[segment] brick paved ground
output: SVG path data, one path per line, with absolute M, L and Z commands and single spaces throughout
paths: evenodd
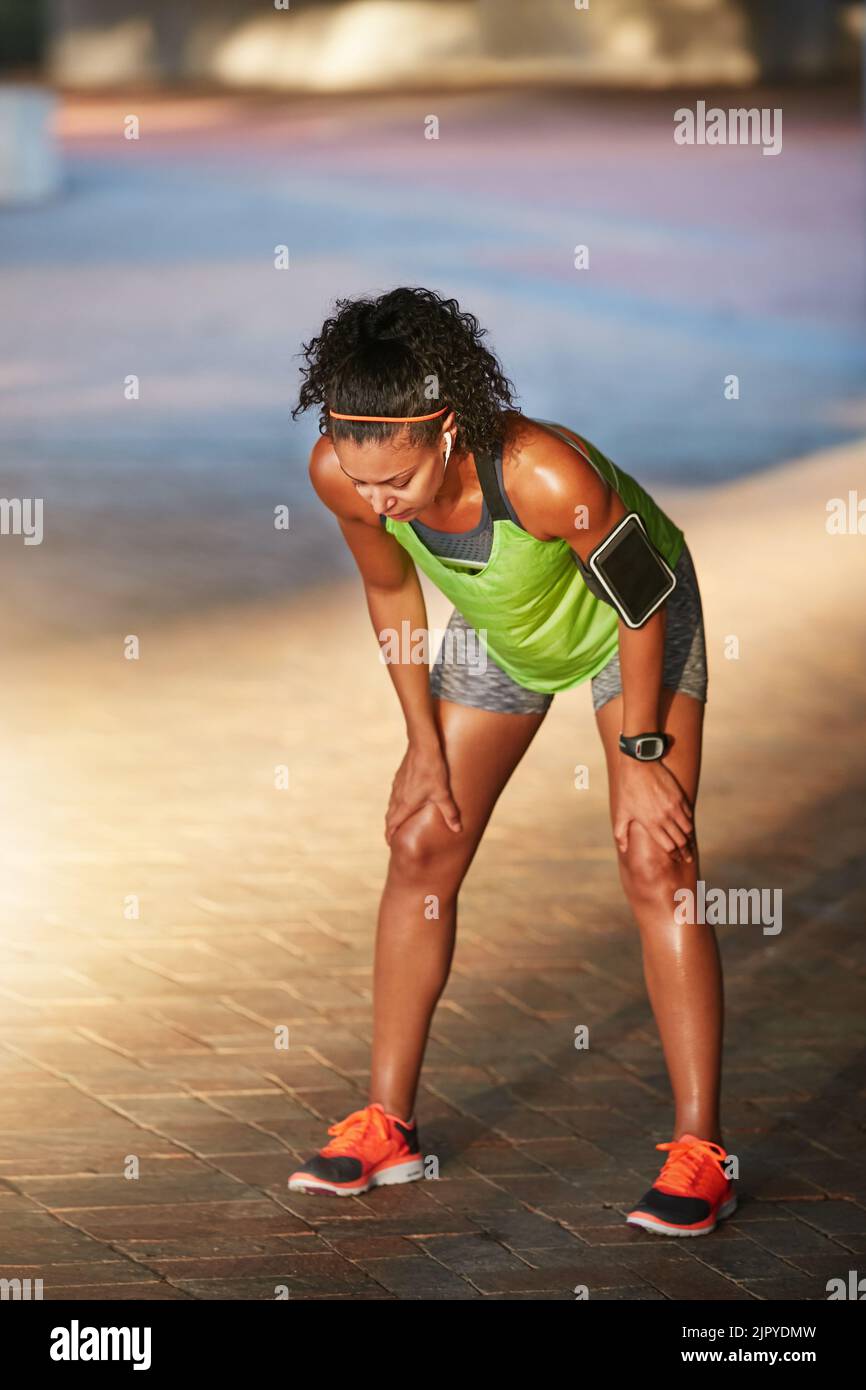
M 742 1160 L 742 1209 L 717 1235 L 695 1242 L 668 1242 L 625 1226 L 623 1213 L 658 1170 L 654 1144 L 670 1137 L 671 1108 L 660 1052 L 643 988 L 637 936 L 619 892 L 607 823 L 603 765 L 585 689 L 560 698 L 499 806 L 464 889 L 454 974 L 436 1018 L 418 1106 L 424 1151 L 439 1158 L 440 1178 L 341 1202 L 287 1193 L 287 1172 L 321 1140 L 324 1126 L 364 1101 L 369 1039 L 372 928 L 387 856 L 380 826 L 402 730 L 355 582 L 323 586 L 293 603 L 239 604 L 171 623 L 139 616 L 140 661 L 123 660 L 124 604 L 118 600 L 115 635 L 39 647 L 39 630 L 1 695 L 12 811 L 3 840 L 0 1060 L 0 1277 L 43 1277 L 46 1299 L 270 1299 L 281 1284 L 296 1298 L 570 1299 L 580 1283 L 597 1299 L 820 1300 L 827 1282 L 866 1260 L 863 790 L 864 606 L 849 597 L 862 565 L 862 537 L 825 535 L 824 502 L 855 484 L 857 455 L 839 450 L 703 497 L 658 494 L 685 526 L 702 582 L 710 641 L 711 699 L 699 820 L 709 884 L 783 888 L 784 929 L 774 937 L 749 924 L 720 928 L 728 995 L 724 1123 L 729 1146 Z M 760 554 L 760 536 L 783 535 L 773 567 Z M 573 766 L 590 766 L 590 790 L 573 790 Z M 590 1051 L 573 1050 L 574 1027 L 590 1025 Z M 723 660 L 722 641 L 739 636 L 740 660 Z M 289 1026 L 289 1051 L 274 1049 L 273 1028 Z M 289 767 L 288 790 L 274 790 L 277 764 Z M 141 900 L 138 919 L 123 915 L 131 894 Z M 141 1176 L 123 1176 L 133 1156 Z

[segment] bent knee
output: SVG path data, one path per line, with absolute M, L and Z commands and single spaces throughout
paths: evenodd
M 674 860 L 671 854 L 656 842 L 643 827 L 633 823 L 630 828 L 627 851 L 619 853 L 620 873 L 624 888 L 630 897 L 646 901 L 674 903 L 673 894 L 682 885 L 683 865 Z
M 395 831 L 390 843 L 392 867 L 402 876 L 422 879 L 438 872 L 457 871 L 467 860 L 470 852 L 468 836 L 465 831 L 453 832 L 446 826 L 439 811 L 428 803 L 410 817 Z

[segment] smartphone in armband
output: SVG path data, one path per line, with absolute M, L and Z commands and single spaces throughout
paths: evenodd
M 589 555 L 587 564 L 627 626 L 640 628 L 676 587 L 676 576 L 648 537 L 643 521 L 637 513 L 631 512 L 623 518 Z

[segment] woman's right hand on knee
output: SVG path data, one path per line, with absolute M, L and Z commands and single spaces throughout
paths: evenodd
M 410 744 L 395 776 L 385 820 L 385 837 L 389 846 L 396 829 L 424 805 L 429 803 L 435 806 L 447 827 L 457 834 L 462 830 L 460 812 L 451 794 L 447 763 L 440 747 L 431 745 L 422 749 Z

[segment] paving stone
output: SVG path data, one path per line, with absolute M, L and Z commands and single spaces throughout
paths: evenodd
M 497 1146 L 474 1144 L 464 1151 L 464 1170 L 461 1176 L 466 1176 L 474 1173 L 496 1177 L 503 1175 L 539 1174 L 548 1171 L 545 1165 L 535 1158 L 527 1146 L 502 1142 Z M 447 1159 L 449 1177 L 458 1175 L 454 1159 Z
M 151 1175 L 145 1167 L 140 1180 L 127 1180 L 119 1174 L 113 1178 L 77 1176 L 67 1176 L 61 1180 L 53 1178 L 28 1178 L 18 1180 L 22 1190 L 43 1204 L 50 1210 L 60 1212 L 91 1211 L 100 1207 L 108 1208 L 161 1205 L 183 1198 L 193 1201 L 242 1201 L 249 1196 L 248 1190 L 240 1183 L 203 1165 L 195 1160 L 183 1160 L 184 1171 Z
M 596 1301 L 665 1301 L 665 1296 L 661 1291 L 647 1286 L 629 1286 L 622 1288 L 614 1288 L 593 1290 L 591 1294 L 592 1299 Z
M 586 1287 L 590 1298 L 596 1292 L 606 1288 L 623 1287 L 635 1279 L 627 1271 L 593 1252 L 587 1252 L 586 1257 L 568 1262 L 552 1264 L 547 1267 L 530 1266 L 488 1269 L 483 1267 L 466 1274 L 483 1293 L 534 1291 L 547 1290 L 557 1293 L 569 1289 L 574 1298 L 576 1289 Z
M 28 1265 L 0 1264 L 0 1279 L 26 1278 L 43 1280 L 43 1287 L 46 1297 L 48 1288 L 54 1291 L 63 1287 L 92 1285 L 139 1284 L 148 1277 L 148 1270 L 135 1261 L 113 1258 L 107 1259 L 105 1249 L 92 1242 L 92 1254 L 90 1258 L 78 1261 L 48 1259 Z
M 131 1283 L 89 1284 L 70 1284 L 45 1287 L 44 1296 L 45 1301 L 101 1302 L 106 1301 L 183 1301 L 195 1296 L 175 1288 L 158 1279 L 154 1279 Z
M 368 1234 L 358 1231 L 344 1235 L 334 1234 L 328 1236 L 328 1244 L 341 1255 L 352 1261 L 361 1260 L 368 1261 L 387 1258 L 423 1257 L 425 1252 L 418 1241 L 400 1236 L 393 1236 L 372 1233 Z
M 355 1267 L 351 1279 L 334 1279 L 333 1274 L 334 1266 L 329 1264 L 326 1269 L 313 1263 L 317 1257 L 310 1257 L 310 1264 L 308 1268 L 274 1276 L 261 1276 L 207 1279 L 203 1278 L 171 1279 L 171 1286 L 180 1293 L 197 1300 L 242 1301 L 289 1301 L 300 1295 L 315 1297 L 338 1293 L 340 1297 L 351 1299 L 363 1297 L 369 1293 L 377 1297 L 383 1288 L 377 1279 L 366 1277 L 360 1267 Z M 288 1300 L 283 1293 L 282 1289 L 288 1290 Z
M 838 1249 L 830 1252 L 797 1253 L 787 1256 L 785 1262 L 789 1270 L 812 1277 L 828 1280 L 832 1278 L 843 1278 L 847 1281 L 849 1270 L 860 1265 L 853 1252 L 846 1249 Z M 858 1278 L 863 1276 L 858 1273 Z
M 514 1206 L 513 1199 L 498 1185 L 480 1179 L 442 1179 L 429 1185 L 430 1196 L 438 1206 L 454 1214 L 460 1214 L 468 1211 L 493 1213 L 504 1208 L 510 1209 Z
M 320 1250 L 306 1254 L 288 1250 L 281 1252 L 260 1252 L 244 1255 L 180 1258 L 165 1258 L 146 1254 L 139 1258 L 154 1272 L 178 1285 L 197 1279 L 259 1279 L 272 1277 L 277 1282 L 283 1279 L 299 1280 L 305 1288 L 326 1288 L 344 1284 L 355 1286 L 364 1282 L 354 1264 L 335 1252 Z
M 866 1203 L 856 1202 L 848 1200 L 826 1200 L 828 1201 L 791 1204 L 786 1204 L 782 1209 L 820 1231 L 841 1240 L 848 1234 L 866 1234 Z
M 484 1300 L 489 1302 L 502 1301 L 574 1301 L 576 1295 L 571 1291 L 559 1289 L 555 1290 L 544 1290 L 495 1293 L 484 1293 Z
M 476 1219 L 471 1212 L 466 1214 L 478 1221 L 487 1236 L 514 1250 L 526 1246 L 533 1248 L 564 1248 L 573 1252 L 576 1238 L 570 1231 L 542 1214 L 525 1208 L 516 1208 L 512 1211 L 502 1210 L 491 1217 L 479 1211 Z
M 402 1299 L 413 1298 L 443 1298 L 463 1301 L 481 1298 L 481 1293 L 466 1280 L 426 1255 L 421 1259 L 388 1258 L 371 1260 L 366 1266 L 379 1284 Z
M 707 1238 L 697 1256 L 703 1263 L 729 1279 L 742 1283 L 750 1279 L 783 1278 L 798 1268 L 798 1257 L 789 1257 L 784 1260 L 747 1239 L 725 1242 L 712 1242 L 712 1248 L 706 1249 L 711 1241 Z
M 827 1296 L 825 1281 L 791 1273 L 775 1279 L 752 1279 L 744 1281 L 743 1289 L 755 1298 L 771 1302 L 794 1300 L 798 1301 L 819 1300 L 826 1300 Z
M 618 1252 L 617 1257 L 624 1267 L 637 1271 L 669 1299 L 684 1300 L 736 1301 L 750 1298 L 744 1287 L 721 1273 L 703 1266 L 694 1258 L 668 1258 L 655 1253 L 643 1260 L 636 1258 L 633 1246 Z M 647 1238 L 657 1243 L 664 1238 L 647 1234 Z
M 198 1237 L 207 1232 L 228 1233 L 240 1237 L 248 1233 L 253 1239 L 258 1234 L 295 1234 L 310 1228 L 308 1222 L 288 1209 L 262 1196 L 257 1200 L 250 1200 L 251 1192 L 241 1188 L 241 1196 L 234 1201 L 193 1201 L 186 1192 L 183 1200 L 176 1203 L 130 1206 L 110 1206 L 74 1209 L 75 1226 L 95 1239 L 111 1243 L 181 1238 L 188 1234 Z
M 836 1241 L 801 1220 L 790 1219 L 778 1221 L 755 1221 L 749 1227 L 749 1235 L 756 1242 L 773 1253 L 784 1256 L 811 1253 L 821 1254 L 826 1253 L 830 1254 L 837 1244 L 841 1255 L 842 1247 Z
M 477 1232 L 473 1235 L 460 1235 L 432 1237 L 423 1242 L 424 1250 L 442 1265 L 467 1278 L 472 1278 L 484 1272 L 503 1270 L 521 1271 L 525 1263 L 485 1232 Z

